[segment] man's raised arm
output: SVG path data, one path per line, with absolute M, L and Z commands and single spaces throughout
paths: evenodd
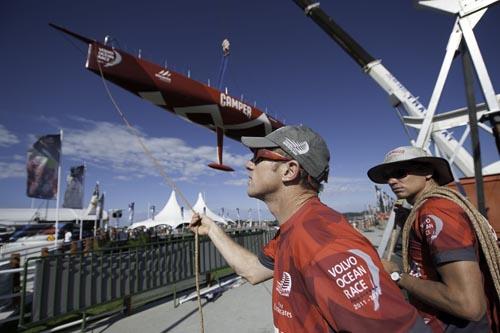
M 267 268 L 261 264 L 256 255 L 238 244 L 225 233 L 215 222 L 205 215 L 201 216 L 197 213 L 195 213 L 192 218 L 190 228 L 194 233 L 198 228 L 198 235 L 207 235 L 212 241 L 216 247 L 236 273 L 246 279 L 252 284 L 260 283 L 273 277 L 273 271 Z

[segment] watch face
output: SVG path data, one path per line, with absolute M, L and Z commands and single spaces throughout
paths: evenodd
M 399 272 L 392 272 L 390 276 L 392 280 L 396 282 L 400 280 L 400 276 L 401 277 Z

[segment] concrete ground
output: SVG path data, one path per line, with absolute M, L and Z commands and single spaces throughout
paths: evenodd
M 202 304 L 204 320 L 204 332 L 211 333 L 237 332 L 242 333 L 273 333 L 271 302 L 271 295 L 272 281 L 267 281 L 255 286 L 245 282 L 239 286 L 225 291 L 220 297 L 213 301 L 202 300 Z M 150 332 L 167 333 L 178 333 L 201 332 L 200 318 L 196 299 L 174 307 L 173 301 L 158 301 L 135 310 L 133 314 L 128 316 L 118 315 L 90 325 L 86 332 L 105 333 L 146 333 Z M 67 332 L 78 332 L 79 330 L 74 327 Z
M 361 233 L 364 235 L 376 248 L 380 242 L 381 242 L 384 231 L 384 230 L 376 228 L 373 228 L 372 231 L 364 232 Z
M 271 300 L 272 280 L 255 286 L 242 281 L 241 285 L 225 291 L 218 298 L 213 301 L 202 300 L 204 323 L 204 332 L 209 333 L 274 333 L 272 317 Z M 117 315 L 89 325 L 87 332 L 104 333 L 137 333 L 180 333 L 201 332 L 200 325 L 200 318 L 198 311 L 196 299 L 174 307 L 173 301 L 161 301 L 154 302 L 137 309 L 130 316 Z M 374 231 L 362 233 L 375 245 L 379 244 L 384 230 L 374 229 Z M 78 332 L 79 330 L 74 327 L 67 332 Z

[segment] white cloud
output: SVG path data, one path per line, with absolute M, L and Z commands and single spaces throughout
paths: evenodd
M 133 179 L 130 177 L 128 177 L 124 175 L 119 175 L 112 178 L 119 180 L 123 180 L 127 181 Z
M 233 179 L 228 180 L 224 182 L 225 185 L 242 186 L 246 186 L 248 183 L 248 176 L 247 178 Z
M 0 147 L 4 147 L 16 144 L 20 142 L 16 135 L 7 130 L 4 126 L 0 124 Z
M 368 178 L 337 177 L 330 177 L 329 182 L 325 184 L 324 193 L 326 194 L 343 193 L 347 192 L 352 193 L 356 193 L 373 191 L 373 187 L 371 183 Z
M 0 162 L 0 179 L 26 177 L 26 171 L 25 164 L 23 163 L 13 162 L 15 163 Z
M 191 147 L 183 140 L 176 138 L 169 138 L 149 137 L 138 131 L 142 141 L 149 153 L 145 153 L 136 136 L 123 126 L 107 122 L 96 122 L 78 118 L 74 119 L 83 125 L 76 129 L 65 129 L 63 148 L 63 155 L 103 168 L 110 169 L 117 173 L 114 178 L 123 180 L 147 176 L 156 176 L 161 173 L 158 169 L 162 170 L 170 177 L 176 180 L 187 180 L 192 181 L 201 176 L 212 175 L 216 172 L 205 165 L 213 161 L 216 154 L 216 146 L 205 146 Z M 243 166 L 248 159 L 247 154 L 243 155 L 234 154 L 224 151 L 224 162 L 234 167 Z
M 367 205 L 375 205 L 375 191 L 372 182 L 366 177 L 331 177 L 326 185 L 324 190 L 320 195 L 323 201 L 330 206 L 342 212 L 359 211 L 366 209 Z

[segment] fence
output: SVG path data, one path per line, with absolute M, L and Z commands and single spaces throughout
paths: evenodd
M 25 279 L 30 262 L 35 263 L 35 279 L 31 305 L 27 304 L 30 296 L 24 283 L 21 298 L 19 325 L 22 327 L 35 325 L 56 317 L 72 313 L 83 313 L 91 307 L 121 299 L 125 300 L 131 296 L 145 294 L 149 291 L 162 289 L 163 297 L 173 293 L 177 290 L 189 288 L 194 285 L 194 237 L 174 238 L 142 246 L 106 249 L 89 253 L 81 252 L 74 254 L 56 254 L 45 257 L 29 258 L 25 262 L 23 275 Z M 200 240 L 200 271 L 202 275 L 227 267 L 227 263 L 209 239 L 203 236 Z M 236 242 L 255 253 L 274 236 L 274 231 L 259 230 L 250 232 L 236 232 L 229 234 Z

